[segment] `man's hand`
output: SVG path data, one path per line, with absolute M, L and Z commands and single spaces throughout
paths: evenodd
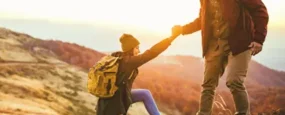
M 179 36 L 182 32 L 182 26 L 178 25 L 176 25 L 172 27 L 172 36 Z
M 254 42 L 250 42 L 252 43 L 248 46 L 250 47 L 252 51 L 252 55 L 256 55 L 257 54 L 261 51 L 262 51 L 262 45 L 260 43 Z

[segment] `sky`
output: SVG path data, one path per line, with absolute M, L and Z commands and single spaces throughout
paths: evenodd
M 78 23 L 101 24 L 118 24 L 138 27 L 148 29 L 153 31 L 160 32 L 165 34 L 173 24 L 184 24 L 194 19 L 198 16 L 199 7 L 199 0 L 1 0 L 0 11 L 1 17 L 12 18 L 27 18 L 46 19 L 54 21 L 59 21 L 63 23 Z M 285 19 L 284 13 L 280 13 L 285 10 L 282 6 L 285 2 L 284 0 L 262 0 L 267 5 L 270 16 L 270 26 L 277 27 L 285 27 L 285 23 L 281 22 Z
M 170 35 L 170 28 L 177 23 L 182 25 L 193 21 L 198 15 L 200 5 L 199 0 L 0 0 L 0 25 L 18 31 L 23 32 L 42 39 L 50 39 L 48 38 L 58 39 L 63 41 L 76 43 L 101 51 L 112 51 L 120 48 L 117 39 L 121 33 L 133 33 L 143 44 L 141 49 L 145 50 L 153 45 L 153 44 Z M 284 0 L 262 0 L 267 7 L 270 16 L 269 23 L 269 29 L 267 39 L 264 46 L 264 50 L 260 55 L 253 58 L 262 62 L 266 60 L 272 61 L 271 58 L 278 59 L 283 56 L 276 57 L 275 55 L 280 53 L 279 49 L 285 49 L 285 22 L 285 14 L 281 12 L 285 11 Z M 200 31 L 187 36 L 181 36 L 172 44 L 172 48 L 168 49 L 164 54 L 171 54 L 192 55 L 201 57 L 201 40 Z M 100 42 L 110 43 L 110 48 Z M 13 20 L 21 20 L 21 23 L 16 22 Z M 279 64 L 276 61 L 271 63 Z M 42 21 L 48 24 L 42 24 Z M 285 59 L 283 63 L 285 64 Z

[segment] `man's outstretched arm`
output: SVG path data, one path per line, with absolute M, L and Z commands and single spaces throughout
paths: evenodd
M 181 34 L 184 35 L 190 34 L 195 32 L 201 29 L 201 17 L 200 19 L 201 15 L 201 10 L 200 8 L 199 17 L 194 20 L 194 21 L 182 26 L 182 30 Z

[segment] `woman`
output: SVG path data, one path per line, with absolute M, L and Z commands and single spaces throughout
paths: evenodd
M 136 38 L 129 34 L 123 34 L 120 39 L 122 50 L 122 52 L 116 52 L 110 55 L 118 57 L 122 57 L 119 63 L 119 71 L 117 75 L 117 79 L 116 84 L 119 88 L 115 94 L 112 98 L 104 99 L 99 99 L 97 106 L 97 115 L 126 115 L 129 108 L 131 104 L 137 102 L 141 101 L 145 104 L 146 109 L 150 115 L 160 115 L 159 111 L 151 94 L 149 90 L 143 89 L 133 89 L 131 90 L 133 82 L 139 73 L 137 68 L 151 60 L 156 57 L 165 50 L 166 50 L 171 43 L 178 35 L 172 35 L 172 36 L 161 41 L 148 50 L 143 53 L 139 55 L 140 52 L 139 47 L 139 42 Z

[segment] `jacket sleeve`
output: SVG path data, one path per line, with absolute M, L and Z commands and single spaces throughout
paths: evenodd
M 125 59 L 125 63 L 129 66 L 127 67 L 133 68 L 131 69 L 137 68 L 142 65 L 146 63 L 156 57 L 161 53 L 166 50 L 173 40 L 174 39 L 167 38 L 163 40 L 153 46 L 149 49 L 147 50 L 143 53 L 139 55 L 135 56 L 131 56 Z
M 194 20 L 194 21 L 187 24 L 183 26 L 182 27 L 182 35 L 185 35 L 193 33 L 201 29 L 201 9 L 200 7 L 199 16 L 199 17 Z
M 243 5 L 244 5 L 249 12 L 252 18 L 254 25 L 255 32 L 254 35 L 253 41 L 257 42 L 261 44 L 264 42 L 267 34 L 267 26 L 269 19 L 269 18 L 266 6 L 264 4 L 262 1 L 263 0 L 240 0 L 242 4 Z

